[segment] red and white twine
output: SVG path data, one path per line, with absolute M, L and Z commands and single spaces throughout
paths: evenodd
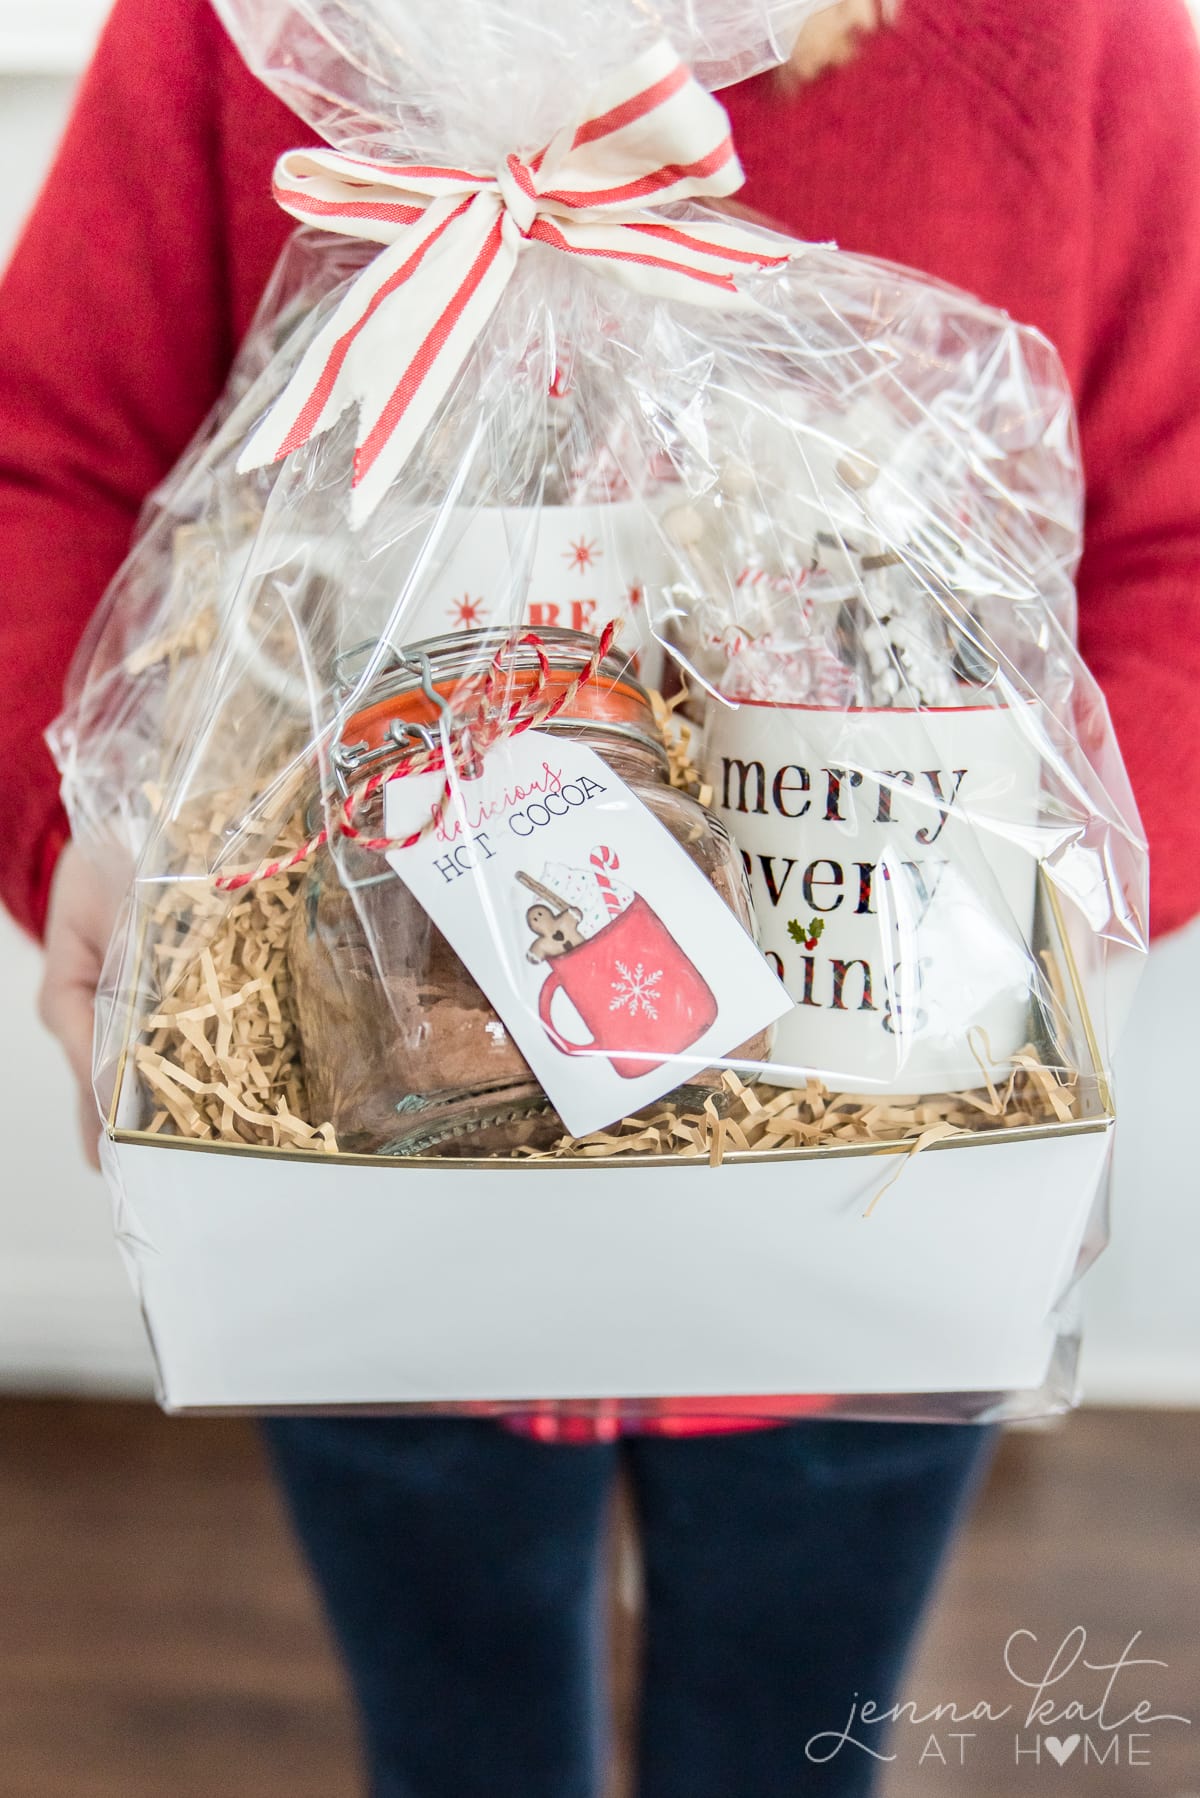
M 594 681 L 616 638 L 620 623 L 611 620 L 604 628 L 586 664 L 552 696 L 547 694 L 554 673 L 541 638 L 532 631 L 511 639 L 499 649 L 488 666 L 476 701 L 449 730 L 450 764 L 462 779 L 477 774 L 488 751 L 501 741 L 541 726 L 569 711 L 583 688 Z M 333 829 L 363 851 L 382 854 L 412 848 L 440 823 L 454 795 L 444 744 L 398 751 L 402 759 L 393 767 L 380 769 L 347 795 Z M 363 806 L 389 782 L 436 771 L 447 771 L 441 793 L 421 827 L 405 837 L 364 836 L 355 821 Z M 270 859 L 253 869 L 214 877 L 215 889 L 231 893 L 296 869 L 329 843 L 331 832 L 328 826 L 286 856 Z M 532 649 L 538 664 L 533 686 L 513 700 L 502 701 L 507 659 L 514 649 Z

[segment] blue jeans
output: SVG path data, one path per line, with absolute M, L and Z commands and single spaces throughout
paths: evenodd
M 810 1737 L 844 1726 L 854 1694 L 888 1704 L 952 1529 L 984 1461 L 993 1433 L 980 1427 L 809 1421 L 754 1433 L 684 1439 L 636 1437 L 598 1446 L 542 1445 L 480 1420 L 272 1420 L 265 1427 L 297 1526 L 344 1654 L 362 1718 L 374 1798 L 598 1798 L 604 1754 L 602 1565 L 606 1511 L 619 1456 L 629 1467 L 643 1545 L 647 1591 L 638 1798 L 865 1798 L 873 1766 L 860 1750 L 844 1750 L 822 1765 L 805 1756 Z

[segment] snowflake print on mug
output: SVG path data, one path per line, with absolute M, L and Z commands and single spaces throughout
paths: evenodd
M 468 593 L 453 601 L 449 611 L 449 615 L 455 627 L 466 630 L 475 629 L 483 624 L 487 615 L 487 609 L 481 597 L 472 599 Z
M 660 998 L 658 984 L 662 978 L 662 968 L 648 974 L 640 961 L 632 971 L 619 960 L 615 963 L 618 977 L 611 982 L 614 995 L 609 1004 L 609 1010 L 627 1009 L 635 1018 L 640 1010 L 650 1019 L 658 1019 L 658 1010 L 654 1002 Z
M 581 536 L 578 541 L 572 541 L 568 550 L 562 552 L 563 559 L 567 561 L 569 570 L 577 570 L 583 574 L 600 560 L 603 554 L 596 542 Z

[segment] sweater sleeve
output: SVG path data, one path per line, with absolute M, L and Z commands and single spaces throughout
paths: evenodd
M 0 289 L 0 639 L 0 760 L 7 774 L 0 788 L 0 896 L 18 920 L 36 934 L 43 926 L 50 877 L 67 831 L 43 731 L 59 709 L 66 666 L 109 579 L 125 553 L 142 500 L 176 460 L 219 392 L 232 354 L 225 276 L 221 195 L 214 142 L 215 22 L 203 0 L 119 0 L 80 92 L 61 148 Z
M 1200 48 L 1183 0 L 1106 0 L 1110 31 L 1096 94 L 1094 192 L 1095 243 L 1089 359 L 1083 371 L 1080 411 L 1088 492 L 1086 546 L 1080 573 L 1080 647 L 1104 690 L 1151 846 L 1151 923 L 1156 934 L 1180 927 L 1200 910 L 1200 358 L 1195 350 L 1200 321 Z

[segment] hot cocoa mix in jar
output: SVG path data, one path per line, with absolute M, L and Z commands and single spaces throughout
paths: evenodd
M 550 1146 L 564 1129 L 506 1026 L 451 946 L 381 853 L 352 841 L 311 860 L 294 917 L 289 953 L 310 1105 L 334 1123 L 342 1149 L 354 1153 L 492 1155 L 523 1146 Z M 676 841 L 751 934 L 754 920 L 741 859 L 723 824 L 686 792 L 670 785 L 669 764 L 647 695 L 618 654 L 604 656 L 591 679 L 578 683 L 598 649 L 594 636 L 549 629 L 524 645 L 501 633 L 460 633 L 416 645 L 382 669 L 345 727 L 331 761 L 346 792 L 372 788 L 353 818 L 363 840 L 383 837 L 383 780 L 420 742 L 437 743 L 441 713 L 461 717 L 479 702 L 482 670 L 502 655 L 504 709 L 537 691 L 544 707 L 568 695 L 562 710 L 538 723 L 538 730 L 575 737 L 602 758 Z M 625 901 L 618 874 L 600 866 L 528 875 L 528 954 L 550 964 L 584 947 L 590 930 Z M 763 1060 L 769 1045 L 765 1033 L 736 1051 L 733 1059 Z M 720 1072 L 687 1070 L 692 1087 L 718 1085 Z M 315 822 L 320 806 L 314 791 L 309 816 Z

